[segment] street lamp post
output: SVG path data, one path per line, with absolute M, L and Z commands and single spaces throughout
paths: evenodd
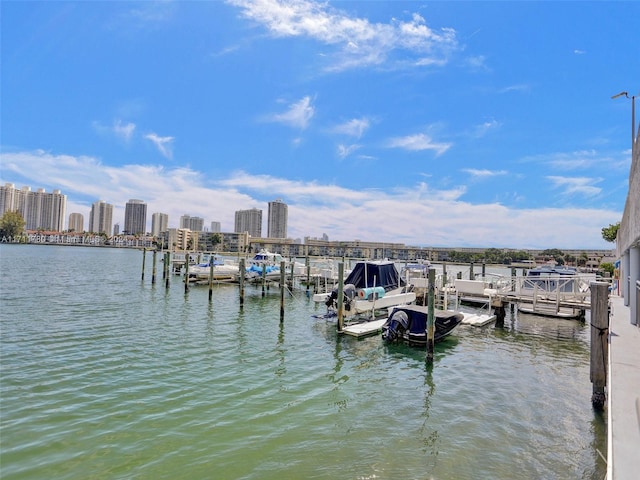
M 632 159 L 635 158 L 634 156 L 636 140 L 637 140 L 635 130 L 635 101 L 636 95 L 629 96 L 628 92 L 624 91 L 611 97 L 613 99 L 615 99 L 623 96 L 632 100 L 632 112 L 631 125 L 632 155 Z

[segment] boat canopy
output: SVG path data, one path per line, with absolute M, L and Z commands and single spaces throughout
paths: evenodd
M 389 261 L 383 262 L 358 262 L 345 280 L 345 285 L 352 284 L 357 289 L 361 289 L 373 287 L 383 287 L 387 291 L 405 285 L 405 281 L 401 277 L 394 263 Z

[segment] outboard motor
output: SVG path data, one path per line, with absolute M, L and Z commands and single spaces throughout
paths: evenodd
M 396 342 L 402 339 L 403 334 L 409 329 L 409 319 L 407 313 L 401 310 L 394 311 L 382 329 L 382 338 L 386 341 L 392 343 Z
M 353 284 L 345 284 L 343 288 L 343 299 L 344 307 L 346 311 L 350 311 L 351 305 L 352 300 L 357 296 L 357 290 Z M 332 307 L 337 308 L 338 289 L 336 286 L 331 292 L 325 303 L 326 306 L 331 308 Z

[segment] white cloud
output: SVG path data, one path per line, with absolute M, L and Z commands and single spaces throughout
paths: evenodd
M 478 138 L 482 137 L 486 135 L 491 131 L 495 130 L 501 127 L 501 123 L 493 119 L 485 122 L 481 124 L 476 126 L 474 130 L 474 137 Z
M 263 26 L 275 37 L 305 37 L 313 39 L 335 50 L 335 55 L 331 56 L 334 62 L 328 69 L 333 70 L 341 70 L 363 66 L 378 65 L 389 60 L 394 52 L 399 51 L 402 57 L 414 56 L 414 65 L 445 64 L 450 53 L 458 48 L 455 30 L 448 28 L 434 30 L 427 26 L 425 19 L 415 12 L 409 21 L 393 19 L 388 23 L 371 23 L 367 19 L 353 17 L 341 10 L 331 7 L 328 3 L 305 0 L 228 0 L 230 4 L 241 8 L 243 16 Z
M 114 122 L 113 129 L 114 133 L 120 138 L 127 142 L 130 141 L 134 133 L 136 127 L 134 123 L 128 122 L 130 123 L 123 124 L 121 120 L 117 120 Z
M 565 195 L 569 195 L 580 194 L 589 197 L 597 195 L 602 191 L 602 189 L 593 185 L 593 184 L 602 182 L 602 178 L 574 177 L 549 176 L 545 177 L 552 182 L 556 187 L 562 189 Z
M 341 158 L 345 158 L 350 155 L 362 146 L 355 144 L 349 145 L 345 145 L 341 144 L 337 146 L 338 152 L 338 156 Z
M 174 137 L 161 137 L 154 133 L 151 133 L 144 136 L 144 138 L 149 140 L 154 143 L 157 148 L 164 157 L 171 159 L 172 157 L 172 144 L 174 140 Z
M 2 182 L 18 183 L 17 179 L 34 188 L 59 189 L 68 196 L 68 213 L 80 212 L 88 218 L 91 203 L 103 199 L 115 205 L 114 223 L 123 222 L 125 204 L 131 198 L 140 198 L 148 204 L 149 219 L 154 212 L 169 213 L 169 226 L 176 227 L 182 214 L 204 217 L 205 222 L 220 221 L 224 231 L 233 231 L 234 211 L 249 208 L 266 208 L 267 201 L 281 197 L 289 206 L 289 234 L 293 239 L 327 233 L 332 240 L 361 240 L 400 242 L 409 245 L 502 247 L 525 248 L 610 248 L 601 237 L 601 227 L 618 221 L 621 212 L 594 208 L 569 208 L 515 209 L 496 203 L 472 203 L 461 200 L 467 189 L 457 184 L 448 189 L 435 189 L 422 180 L 411 186 L 397 186 L 384 189 L 351 189 L 340 185 L 253 175 L 247 172 L 236 172 L 222 179 L 210 180 L 202 173 L 185 167 L 168 169 L 157 165 L 128 165 L 117 167 L 106 165 L 95 158 L 53 154 L 40 151 L 2 153 L 0 159 Z M 551 177 L 555 184 L 587 188 L 598 180 Z
M 506 175 L 509 173 L 504 170 L 499 170 L 495 171 L 486 169 L 473 169 L 470 168 L 461 170 L 467 173 L 474 177 L 486 178 L 489 177 Z
M 450 143 L 435 143 L 430 136 L 423 133 L 401 137 L 396 137 L 389 140 L 387 145 L 391 148 L 400 148 L 413 151 L 434 150 L 438 156 L 445 152 L 451 147 Z
M 361 118 L 355 118 L 347 121 L 341 124 L 335 126 L 332 130 L 333 133 L 335 133 L 355 137 L 359 139 L 365 132 L 370 126 L 371 120 L 365 116 Z
M 306 129 L 315 113 L 315 109 L 312 104 L 310 96 L 306 96 L 297 102 L 290 105 L 288 110 L 281 113 L 271 115 L 266 118 L 270 121 L 284 124 L 295 128 Z

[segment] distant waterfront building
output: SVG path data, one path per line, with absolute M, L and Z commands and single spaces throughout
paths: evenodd
M 168 214 L 162 213 L 152 213 L 152 223 L 151 234 L 156 237 L 160 235 L 160 233 L 167 231 L 168 227 Z
M 71 213 L 69 217 L 68 226 L 68 231 L 80 232 L 84 232 L 84 218 L 82 214 L 78 213 Z
M 89 221 L 89 232 L 96 233 L 104 233 L 108 236 L 111 232 L 112 226 L 113 205 L 105 202 L 104 200 L 99 200 L 92 205 Z
M 239 233 L 248 232 L 251 237 L 261 237 L 262 233 L 262 210 L 254 208 L 253 209 L 236 211 L 235 216 L 234 232 Z
M 120 228 L 119 223 L 116 223 L 113 228 L 113 236 L 118 236 L 120 233 Z
M 126 204 L 125 208 L 124 227 L 124 233 L 132 235 L 146 234 L 146 214 L 147 206 L 144 201 L 136 199 L 130 199 Z
M 268 203 L 268 227 L 267 234 L 268 238 L 287 238 L 288 206 L 279 199 Z
M 188 229 L 194 232 L 202 232 L 204 227 L 204 219 L 200 217 L 194 217 L 185 214 L 180 217 L 180 229 Z
M 51 193 L 47 193 L 44 189 L 40 188 L 33 193 L 27 185 L 18 190 L 12 183 L 7 183 L 0 188 L 0 216 L 9 211 L 17 211 L 21 214 L 25 221 L 25 230 L 32 230 L 63 231 L 65 217 L 67 197 L 56 189 Z
M 221 231 L 221 223 L 217 221 L 212 221 L 210 227 L 210 231 L 213 233 L 220 233 Z

